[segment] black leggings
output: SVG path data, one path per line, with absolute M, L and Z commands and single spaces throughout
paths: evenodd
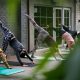
M 34 60 L 28 55 L 27 51 L 22 52 L 24 53 L 20 53 L 20 57 L 24 58 L 26 54 L 26 56 L 30 59 L 28 60 L 32 61 Z
M 26 55 L 29 59 L 30 61 L 34 61 L 33 60 L 27 53 L 27 52 L 20 54 L 20 52 L 16 52 L 16 56 L 21 66 L 22 64 L 23 66 L 23 63 L 20 58 L 21 56 L 25 56 Z

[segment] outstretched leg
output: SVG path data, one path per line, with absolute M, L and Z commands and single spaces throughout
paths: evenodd
M 56 49 L 52 48 L 57 51 L 54 52 L 57 52 L 58 56 L 59 55 L 63 60 L 64 58 L 60 53 L 59 51 L 57 42 L 55 42 L 51 36 L 49 36 L 45 39 L 44 43 L 45 41 L 46 43 L 49 47 L 53 46 L 51 47 L 55 46 L 55 48 Z M 54 53 L 54 57 L 57 61 L 58 60 L 55 54 Z
M 16 52 L 16 56 L 21 66 L 23 66 L 23 62 L 21 61 L 19 52 Z
M 20 56 L 22 56 L 26 55 L 32 63 L 34 63 L 32 58 L 30 57 L 25 49 L 23 49 L 20 54 Z

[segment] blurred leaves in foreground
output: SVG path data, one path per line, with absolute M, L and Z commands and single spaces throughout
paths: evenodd
M 79 64 L 80 58 L 80 42 L 76 42 L 78 43 L 74 46 L 74 49 L 69 52 L 71 53 L 67 56 L 66 60 L 63 60 L 60 65 L 56 68 L 50 71 L 46 72 L 44 72 L 44 76 L 46 76 L 46 79 L 44 80 L 80 80 L 80 75 L 79 77 L 80 71 L 80 62 Z
M 77 42 L 73 48 L 67 56 L 65 60 L 62 60 L 60 64 L 55 68 L 53 68 L 53 69 L 48 71 L 42 72 L 42 74 L 45 78 L 41 80 L 80 80 L 80 75 L 79 77 L 80 71 L 80 42 Z M 36 70 L 32 73 L 32 77 L 24 79 L 27 80 L 39 80 L 41 79 L 37 79 L 36 76 L 38 75 L 36 75 L 39 70 L 42 69 L 43 66 L 45 62 L 48 62 L 48 60 L 47 58 L 51 57 L 49 56 L 51 52 L 52 54 L 54 47 L 53 49 L 52 48 L 48 50 L 52 50 L 51 51 L 46 53 L 48 54 L 44 57 L 46 58 L 39 63 L 41 64 L 37 66 Z

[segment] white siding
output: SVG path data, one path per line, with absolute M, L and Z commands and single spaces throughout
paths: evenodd
M 30 33 L 30 50 L 33 50 L 34 46 L 34 27 L 30 21 L 30 27 L 29 25 Z M 29 12 L 30 16 L 34 19 L 34 1 L 33 0 L 29 0 Z
M 79 1 L 76 5 L 76 30 L 80 31 L 80 21 L 79 23 L 80 17 L 80 3 Z
M 27 21 L 27 19 L 24 14 L 27 13 L 27 6 L 28 5 L 24 4 L 28 2 L 25 0 L 21 0 L 21 41 L 23 45 L 24 45 L 27 50 L 28 48 L 28 24 L 26 23 Z

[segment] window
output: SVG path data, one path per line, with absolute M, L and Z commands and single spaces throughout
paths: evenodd
M 64 25 L 69 26 L 70 26 L 70 9 L 63 9 L 64 13 L 63 12 L 64 17 L 63 15 L 64 21 Z
M 56 33 L 54 33 L 53 28 L 54 27 L 56 27 L 58 31 L 61 27 L 59 24 L 63 24 L 67 26 L 70 26 L 70 8 L 57 8 L 42 6 L 34 6 L 34 18 L 38 25 L 39 25 L 49 32 L 52 37 L 53 35 L 53 39 L 54 37 L 56 41 L 59 40 L 60 40 L 61 43 L 61 39 L 62 39 L 60 34 L 59 31 Z M 37 33 L 35 30 L 35 38 L 36 40 Z M 39 44 L 43 47 L 46 45 L 44 44 Z
M 63 24 L 69 27 L 70 25 L 70 9 L 68 8 L 53 8 L 53 27 L 56 27 L 58 31 L 60 28 L 61 30 L 61 26 L 58 24 Z M 56 40 L 60 40 L 59 42 L 61 42 L 61 38 L 59 31 L 55 34 L 57 35 L 54 35 L 54 30 L 53 32 L 53 36 L 56 36 Z

